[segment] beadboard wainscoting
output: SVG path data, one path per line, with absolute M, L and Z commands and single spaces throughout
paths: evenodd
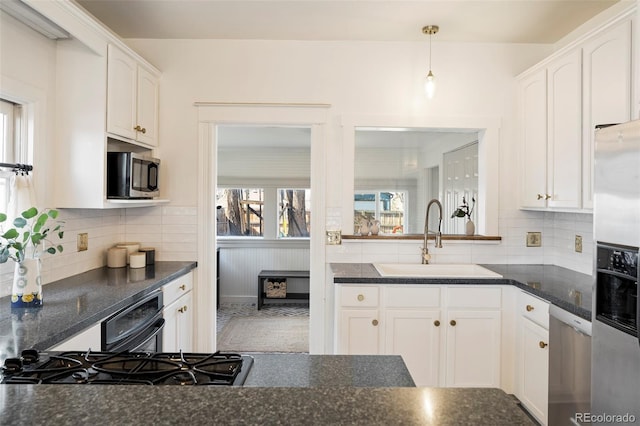
M 310 250 L 308 241 L 278 241 L 274 242 L 262 241 L 230 244 L 219 241 L 220 249 L 220 295 L 221 303 L 257 303 L 258 289 L 257 277 L 261 270 L 310 270 Z M 287 279 L 287 292 L 308 292 L 309 280 Z

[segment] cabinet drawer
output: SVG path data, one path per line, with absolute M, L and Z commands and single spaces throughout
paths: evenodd
M 424 287 L 411 285 L 413 286 L 386 286 L 385 301 L 385 307 L 412 308 L 438 308 L 440 305 L 440 296 L 441 292 L 439 287 Z
M 543 300 L 529 294 L 523 291 L 522 290 L 518 296 L 517 310 L 517 314 L 521 315 L 546 329 L 549 327 L 549 303 Z
M 346 307 L 377 307 L 379 302 L 379 286 L 341 286 L 340 293 L 341 306 Z
M 166 306 L 170 304 L 184 294 L 192 290 L 193 286 L 193 273 L 191 272 L 187 274 L 174 280 L 162 287 L 163 295 L 163 304 Z
M 492 308 L 501 309 L 501 288 L 492 288 L 468 286 L 466 287 L 452 287 L 447 289 L 447 306 L 450 308 Z

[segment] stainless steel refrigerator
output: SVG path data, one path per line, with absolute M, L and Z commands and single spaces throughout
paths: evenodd
M 592 325 L 592 353 L 591 412 L 592 420 L 607 424 L 630 422 L 640 422 L 640 341 L 639 336 L 640 306 L 638 302 L 638 283 L 639 279 L 638 256 L 640 244 L 640 120 L 596 129 L 594 192 L 594 240 L 596 244 L 594 266 L 595 283 Z

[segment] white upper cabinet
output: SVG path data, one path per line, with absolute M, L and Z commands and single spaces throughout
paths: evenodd
M 519 81 L 520 113 L 520 132 L 522 155 L 522 185 L 521 206 L 531 208 L 546 208 L 550 207 L 571 208 L 580 208 L 581 198 L 582 161 L 581 152 L 581 112 L 581 50 L 575 50 L 552 61 L 545 67 L 538 69 Z
M 626 122 L 631 119 L 632 94 L 632 25 L 631 16 L 628 11 L 620 16 L 527 71 L 518 78 L 518 126 L 521 154 L 521 208 L 579 211 L 592 208 L 594 131 L 596 125 Z
M 108 52 L 107 132 L 111 134 L 152 146 L 157 146 L 158 108 L 158 78 L 152 73 L 146 69 L 133 58 L 115 46 L 110 43 Z
M 611 124 L 625 122 L 631 120 L 632 66 L 632 30 L 631 21 L 626 20 L 599 34 L 586 42 L 583 48 L 583 89 L 584 102 L 583 116 L 583 208 L 593 208 L 593 157 L 595 141 L 595 126 L 601 124 Z
M 551 62 L 547 68 L 548 85 L 547 96 L 548 119 L 547 132 L 547 192 L 545 196 L 548 207 L 573 208 L 581 208 L 581 184 L 582 176 L 581 171 L 582 155 L 581 125 L 582 103 L 581 74 L 581 50 L 576 50 Z
M 519 82 L 519 128 L 521 144 L 522 168 L 522 182 L 521 203 L 523 207 L 546 207 L 547 184 L 546 180 L 547 172 L 547 92 L 546 69 L 542 68 L 530 74 Z

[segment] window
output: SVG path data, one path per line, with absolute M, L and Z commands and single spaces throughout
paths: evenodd
M 310 189 L 278 189 L 278 238 L 308 238 L 310 235 L 310 206 L 311 202 Z
M 230 188 L 224 189 L 218 188 L 216 192 L 217 222 L 217 236 L 225 236 L 264 237 L 264 220 L 263 216 L 264 198 L 264 190 L 260 188 Z
M 366 192 L 356 193 L 354 197 L 354 229 L 357 233 L 361 224 L 370 222 L 376 220 L 380 221 L 380 233 L 387 234 L 398 233 L 402 234 L 405 228 L 406 214 L 407 196 L 405 192 L 377 191 L 368 191 Z
M 238 238 L 251 237 L 260 237 L 266 240 L 304 238 L 309 238 L 310 234 L 311 218 L 311 191 L 307 188 L 278 188 L 274 186 L 262 188 L 218 188 L 216 192 L 217 222 L 217 236 Z
M 19 133 L 21 114 L 22 110 L 20 106 L 4 100 L 0 99 L 0 162 L 7 163 L 27 162 L 20 155 Z M 0 212 L 6 212 L 9 200 L 9 191 L 10 179 L 13 173 L 9 170 L 5 169 L 0 169 Z

